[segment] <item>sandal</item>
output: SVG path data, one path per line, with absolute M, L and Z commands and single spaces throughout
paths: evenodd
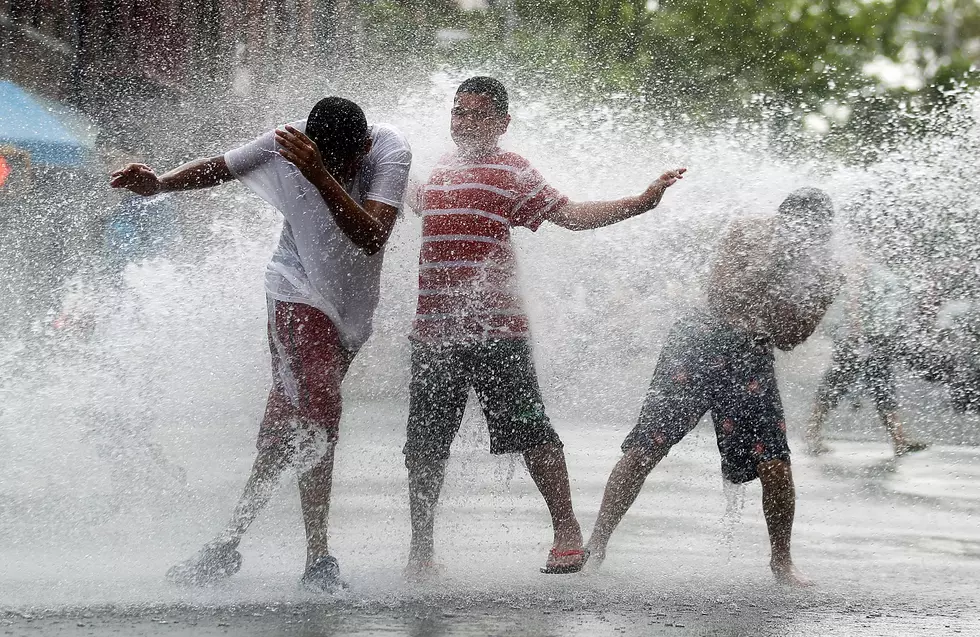
M 568 574 L 580 572 L 588 559 L 589 553 L 586 549 L 581 549 L 559 550 L 552 548 L 549 553 L 549 557 L 545 567 L 540 569 L 541 573 L 546 574 Z M 579 557 L 580 559 L 568 563 L 562 564 L 555 563 L 558 559 L 568 557 Z

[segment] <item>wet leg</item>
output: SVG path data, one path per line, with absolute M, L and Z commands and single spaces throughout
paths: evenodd
M 795 513 L 795 489 L 790 463 L 783 460 L 771 460 L 759 464 L 757 470 L 762 483 L 763 497 L 763 508 L 769 533 L 771 548 L 771 557 L 770 566 L 778 582 L 792 586 L 801 587 L 813 585 L 794 566 L 791 556 L 791 543 L 792 529 Z
M 644 450 L 637 448 L 632 448 L 624 454 L 615 466 L 608 480 L 596 522 L 587 546 L 590 553 L 590 562 L 594 568 L 598 568 L 605 557 L 607 544 L 612 534 L 628 510 L 638 497 L 646 478 L 659 461 L 664 455 L 655 456 Z
M 822 430 L 829 413 L 829 409 L 827 405 L 818 398 L 807 426 L 805 434 L 805 441 L 807 452 L 811 455 L 821 455 L 830 451 L 823 439 Z
M 226 527 L 216 538 L 209 542 L 193 557 L 175 565 L 167 571 L 167 579 L 177 584 L 196 586 L 210 584 L 235 574 L 240 568 L 242 559 L 236 548 L 252 522 L 274 493 L 280 476 L 288 461 L 281 449 L 267 448 L 260 451 L 253 465 L 252 471 L 230 521 Z
M 175 565 L 167 571 L 166 578 L 179 585 L 199 586 L 213 583 L 235 574 L 241 566 L 242 558 L 237 548 L 242 538 L 260 510 L 266 505 L 278 486 L 279 478 L 288 463 L 288 458 L 282 449 L 269 447 L 260 451 L 255 460 L 251 473 L 230 521 L 226 527 L 215 539 L 208 543 L 193 557 Z
M 554 532 L 553 550 L 558 553 L 581 550 L 583 541 L 581 530 L 573 510 L 567 468 L 563 448 L 554 444 L 543 444 L 524 452 L 524 458 L 533 481 L 544 498 L 551 516 Z M 554 565 L 561 567 L 580 562 L 582 555 L 575 554 L 556 558 L 552 561 Z
M 302 509 L 307 540 L 307 557 L 306 568 L 307 572 L 320 558 L 328 556 L 328 520 L 332 483 L 335 443 L 326 444 L 323 456 L 310 468 L 299 475 L 298 479 Z
M 471 366 L 460 348 L 414 344 L 412 355 L 412 379 L 410 385 L 410 401 L 406 444 L 404 450 L 409 477 L 409 498 L 412 532 L 408 564 L 404 574 L 410 578 L 423 578 L 436 573 L 434 549 L 434 524 L 437 505 L 444 480 L 452 441 L 460 426 L 468 397 L 469 385 L 467 370 Z
M 922 442 L 908 439 L 904 432 L 904 428 L 895 411 L 891 410 L 879 410 L 879 417 L 883 425 L 888 433 L 893 445 L 895 456 L 902 456 L 912 452 L 919 451 L 926 449 L 928 445 Z
M 830 412 L 853 388 L 858 381 L 864 369 L 851 340 L 841 339 L 835 341 L 831 366 L 824 374 L 817 389 L 815 403 L 805 434 L 806 451 L 811 455 L 821 455 L 830 451 L 823 438 L 822 431 Z
M 230 520 L 218 539 L 236 548 L 259 512 L 269 501 L 277 489 L 280 477 L 288 465 L 288 457 L 284 450 L 278 446 L 260 450 L 253 464 L 252 470 Z
M 436 507 L 445 477 L 447 460 L 428 457 L 409 457 L 407 463 L 409 474 L 409 493 L 412 530 L 409 558 L 406 574 L 411 577 L 425 576 L 434 565 L 434 524 Z

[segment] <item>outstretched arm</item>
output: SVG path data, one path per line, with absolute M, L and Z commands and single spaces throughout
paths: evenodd
M 562 227 L 572 230 L 585 230 L 598 228 L 619 222 L 643 213 L 654 208 L 659 204 L 666 189 L 682 178 L 687 169 L 679 168 L 666 172 L 648 187 L 644 193 L 638 196 L 608 201 L 584 202 L 571 202 L 551 212 L 548 217 L 550 221 Z
M 227 165 L 223 155 L 214 157 L 197 159 L 182 165 L 160 176 L 155 173 L 153 169 L 144 164 L 130 164 L 120 170 L 113 172 L 110 177 L 110 186 L 114 188 L 124 188 L 142 196 L 150 196 L 163 192 L 208 188 L 235 179 Z
M 277 130 L 275 134 L 281 156 L 295 165 L 306 178 L 316 187 L 333 214 L 337 224 L 353 243 L 369 256 L 380 251 L 389 237 L 397 217 L 397 207 L 369 199 L 363 207 L 352 198 L 324 166 L 319 150 L 313 141 L 297 129 L 287 125 L 284 130 Z

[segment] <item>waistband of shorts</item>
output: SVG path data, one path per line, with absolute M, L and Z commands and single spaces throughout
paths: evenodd
M 525 333 L 507 335 L 503 334 L 487 335 L 464 335 L 442 338 L 422 335 L 413 331 L 407 338 L 413 345 L 416 344 L 428 346 L 471 346 L 497 342 L 518 342 L 525 341 L 530 342 L 530 333 Z
M 753 331 L 734 324 L 722 317 L 715 311 L 709 308 L 699 307 L 689 312 L 685 317 L 691 320 L 697 320 L 702 322 L 713 328 L 725 331 L 742 338 L 760 343 L 767 343 L 771 344 L 772 338 L 770 334 L 759 331 Z
M 413 348 L 439 350 L 474 350 L 497 346 L 525 346 L 530 347 L 531 341 L 527 334 L 509 336 L 491 336 L 463 339 L 436 339 L 423 337 L 413 334 L 407 338 Z

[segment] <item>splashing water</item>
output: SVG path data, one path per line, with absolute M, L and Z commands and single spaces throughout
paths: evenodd
M 159 581 L 166 566 L 195 548 L 223 526 L 247 474 L 268 385 L 263 269 L 277 237 L 278 215 L 234 184 L 208 192 L 175 195 L 184 237 L 165 255 L 129 265 L 118 287 L 81 272 L 52 285 L 53 306 L 85 317 L 85 329 L 53 333 L 42 320 L 6 339 L 0 351 L 0 441 L 6 457 L 0 467 L 1 607 L 195 600 L 241 603 L 294 597 L 303 539 L 294 496 L 285 493 L 263 513 L 243 547 L 250 565 L 226 588 L 201 594 L 172 591 Z M 830 191 L 842 213 L 838 248 L 856 239 L 906 277 L 928 279 L 937 264 L 955 260 L 960 273 L 947 287 L 959 289 L 978 272 L 975 196 L 980 129 L 972 119 L 976 97 L 942 131 L 905 144 L 875 164 L 857 168 L 828 158 L 790 159 L 773 150 L 771 136 L 757 126 L 683 127 L 681 117 L 659 118 L 641 105 L 610 101 L 569 109 L 565 97 L 515 85 L 513 123 L 504 145 L 526 156 L 554 185 L 577 201 L 637 194 L 666 167 L 689 166 L 688 178 L 669 190 L 660 209 L 613 227 L 576 235 L 547 224 L 537 233 L 515 232 L 524 296 L 532 321 L 536 361 L 547 408 L 566 444 L 579 518 L 588 530 L 621 439 L 631 428 L 668 327 L 695 302 L 713 245 L 734 215 L 771 213 L 786 193 L 804 184 Z M 409 364 L 407 336 L 414 311 L 421 222 L 407 210 L 389 242 L 374 336 L 355 361 L 344 387 L 346 403 L 331 520 L 337 548 L 375 600 L 398 590 L 397 574 L 406 552 L 408 515 L 401 455 Z M 484 427 L 471 402 L 447 481 L 437 538 L 469 587 L 485 591 L 494 577 L 504 589 L 533 572 L 549 541 L 546 511 L 513 458 L 487 459 Z M 687 496 L 706 492 L 715 521 L 727 500 L 724 519 L 674 557 L 675 579 L 692 576 L 720 541 L 729 562 L 764 561 L 758 515 L 741 522 L 747 489 L 727 485 L 718 493 L 711 435 L 680 445 L 664 464 L 668 482 L 650 513 L 630 513 L 672 538 L 705 520 Z M 415 153 L 413 175 L 419 180 L 449 147 L 448 114 L 459 72 L 437 72 L 414 86 L 394 86 L 375 96 L 359 85 L 330 87 L 358 98 L 372 121 L 388 121 L 407 133 Z M 190 134 L 167 150 L 183 157 L 225 150 L 274 125 L 303 115 L 319 95 L 288 87 L 213 127 L 215 141 L 196 148 Z M 792 434 L 806 422 L 817 380 L 829 359 L 829 340 L 820 333 L 801 348 L 776 360 Z M 979 442 L 976 418 L 964 414 L 951 423 L 943 392 L 904 379 L 911 428 L 921 428 L 943 443 Z M 840 427 L 849 435 L 884 440 L 871 414 Z M 650 570 L 645 556 L 621 569 Z M 3 241 L 11 242 L 19 230 L 7 225 Z M 465 569 L 468 563 L 485 567 L 475 577 Z M 5 263 L 5 277 L 18 273 Z

